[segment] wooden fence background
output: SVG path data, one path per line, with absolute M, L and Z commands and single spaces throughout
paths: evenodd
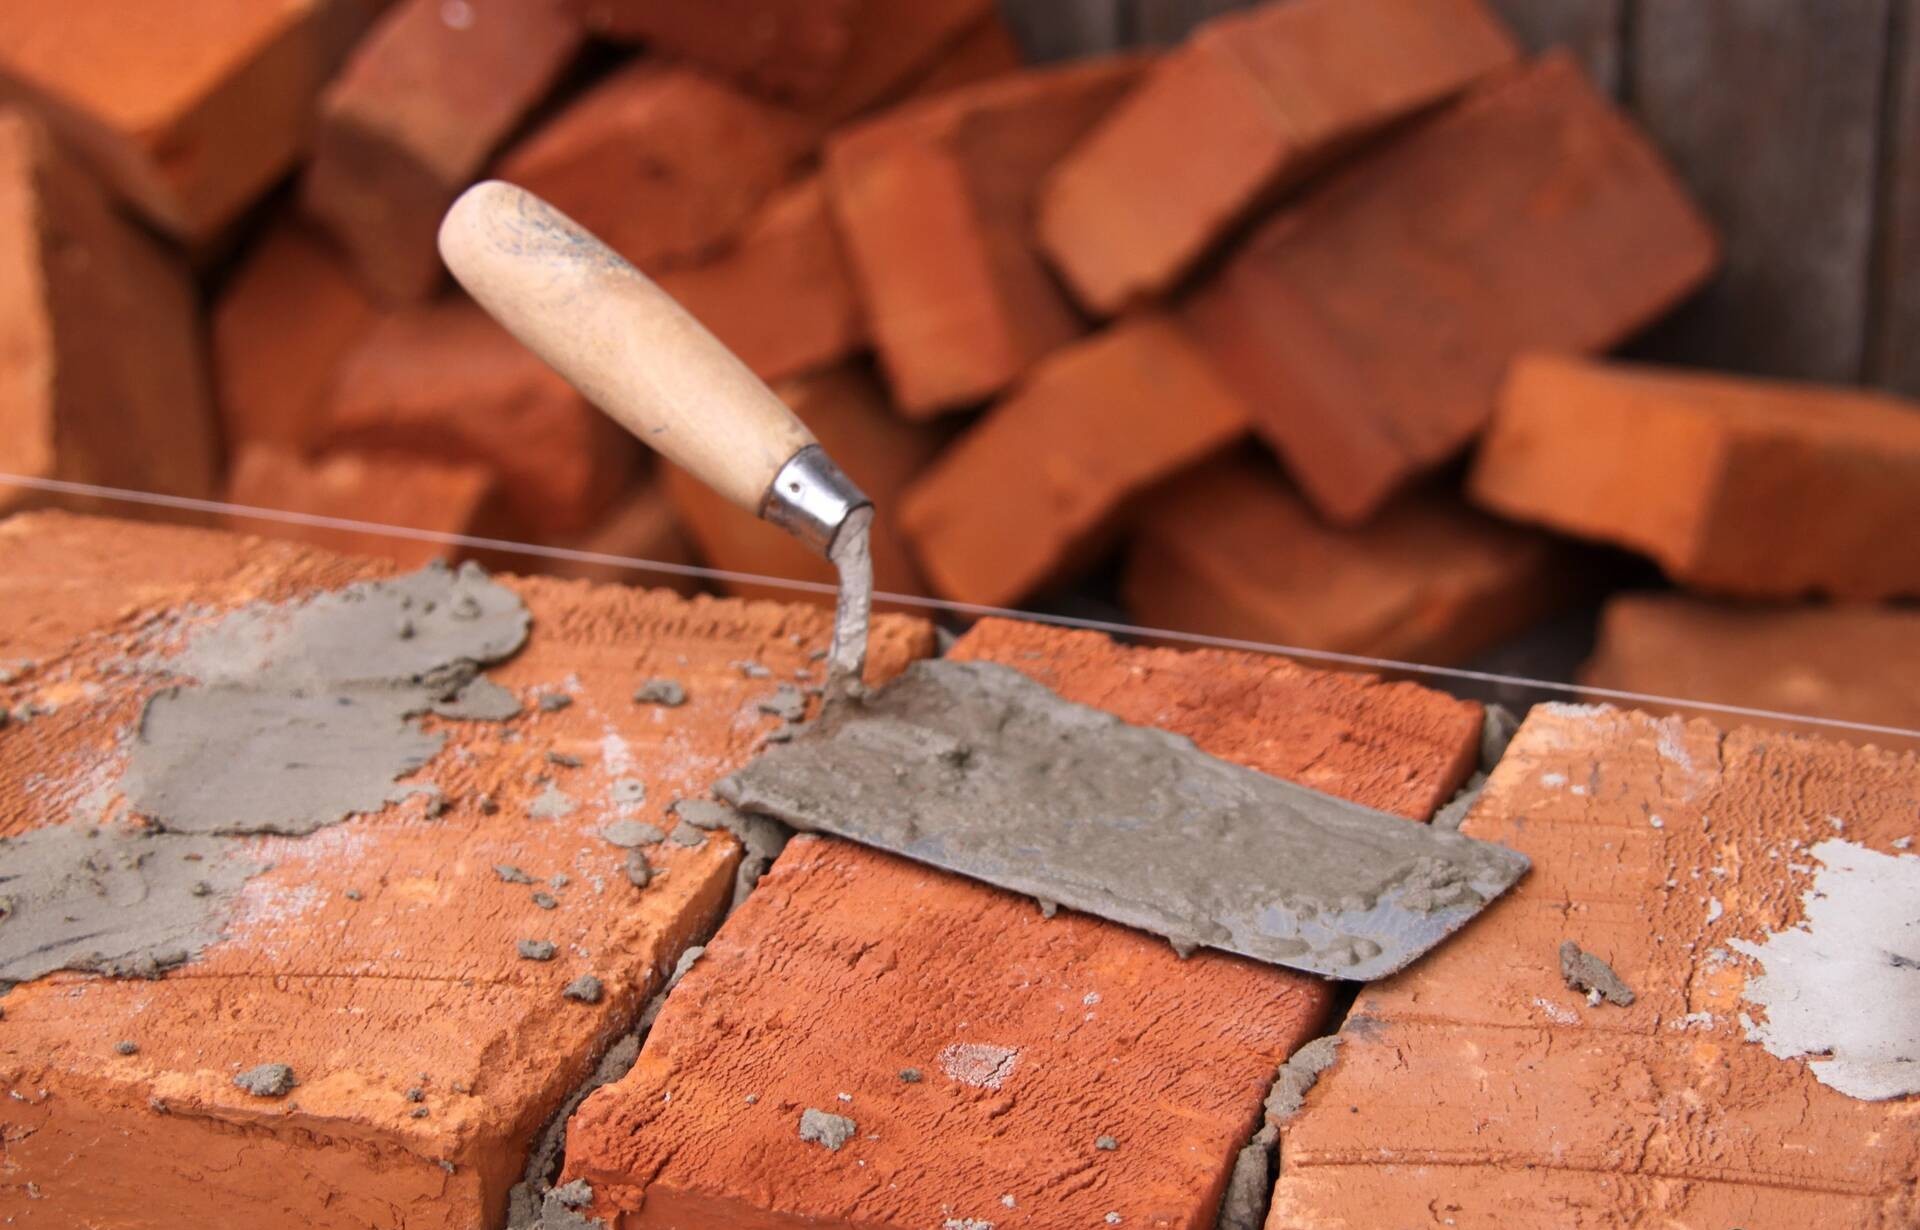
M 1723 231 L 1726 269 L 1715 285 L 1633 349 L 1643 357 L 1767 375 L 1876 384 L 1920 397 L 1920 14 L 1920 0 L 1490 0 L 1529 46 L 1571 46 L 1599 81 L 1653 133 Z M 1033 57 L 1051 59 L 1125 46 L 1172 43 L 1195 23 L 1248 0 L 1001 0 L 1011 23 Z

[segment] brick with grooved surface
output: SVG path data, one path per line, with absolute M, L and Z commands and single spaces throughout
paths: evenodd
M 1466 1230 L 1530 1226 L 1738 1226 L 1753 1230 L 1796 1230 L 1811 1223 L 1885 1228 L 1916 1224 L 1920 1143 L 1910 1101 L 1858 1101 L 1816 1081 L 1807 1058 L 1777 1058 L 1749 1039 L 1740 1016 L 1766 1017 L 1743 993 L 1760 965 L 1734 947 L 1799 924 L 1821 841 L 1837 837 L 1888 856 L 1914 835 L 1920 756 L 1588 706 L 1546 704 L 1535 707 L 1491 775 L 1463 830 L 1528 854 L 1532 871 L 1458 936 L 1397 976 L 1364 988 L 1343 1026 L 1338 1058 L 1281 1133 L 1282 1166 L 1268 1230 L 1350 1230 L 1445 1223 Z M 1562 980 L 1558 950 L 1565 939 L 1606 961 L 1637 996 L 1629 1007 L 1593 1003 Z M 1836 1013 L 1900 1012 L 1892 997 L 1876 1005 L 1863 996 Z
M 795 840 L 671 996 L 631 1074 L 588 1098 L 569 1125 L 566 1175 L 592 1184 L 595 1215 L 619 1214 L 622 1227 L 908 1230 L 955 1225 L 1090 1226 L 1209 1227 L 1235 1155 L 1256 1125 L 1275 1064 L 1314 1033 L 1332 996 L 1327 983 L 1214 952 L 1182 961 L 1158 938 L 1072 912 L 1045 919 L 1030 900 L 847 843 L 806 835 Z M 986 620 L 956 645 L 958 657 L 996 659 L 1058 687 L 1071 699 L 1114 707 L 1132 720 L 1156 720 L 1226 757 L 1282 775 L 1306 767 L 1319 787 L 1416 817 L 1460 782 L 1478 736 L 1479 707 L 1409 686 L 1318 673 L 1255 656 L 1122 649 L 1101 636 Z M 856 1133 L 835 1152 L 799 1138 L 798 1121 L 807 1108 L 852 1118 Z
M 1234 457 L 1198 469 L 1147 500 L 1138 510 L 1122 588 L 1130 616 L 1147 626 L 1269 643 L 1435 664 L 1458 663 L 1515 635 L 1578 595 L 1564 556 L 1547 536 L 1497 522 L 1436 491 L 1408 493 L 1366 527 L 1344 529 L 1324 524 L 1269 463 Z
M 1175 324 L 1158 314 L 1128 320 L 1051 356 L 936 461 L 906 494 L 901 523 L 930 581 L 947 597 L 994 606 L 1015 603 L 1091 562 L 1117 531 L 1129 500 L 1246 434 L 1249 411 Z
M 1780 607 L 1711 602 L 1676 594 L 1643 593 L 1615 596 L 1604 607 L 1594 652 L 1580 672 L 1581 683 L 1597 687 L 1894 727 L 1920 731 L 1920 612 L 1905 608 L 1862 604 Z M 1863 743 L 1876 735 L 1800 728 L 1804 731 Z
M 339 365 L 378 321 L 379 311 L 334 246 L 302 222 L 284 218 L 269 229 L 232 275 L 217 300 L 212 315 L 212 362 L 215 393 L 230 449 L 258 442 L 306 452 L 315 446 L 323 432 L 329 396 Z
M 1184 46 L 1166 56 L 1057 166 L 1041 192 L 1037 219 L 1042 247 L 1086 309 L 1105 316 L 1169 288 L 1250 213 L 1351 145 L 1404 117 L 1464 89 L 1477 78 L 1516 59 L 1514 41 L 1478 0 L 1289 0 L 1223 16 L 1200 27 Z
M 415 301 L 429 297 L 444 277 L 435 241 L 440 220 L 456 195 L 477 176 L 488 158 L 547 93 L 582 43 L 583 31 L 557 0 L 468 0 L 451 7 L 442 0 L 401 0 L 361 43 L 321 99 L 314 152 L 303 186 L 305 208 L 336 236 L 366 283 L 388 300 Z
M 1325 517 L 1344 524 L 1364 522 L 1407 480 L 1452 458 L 1479 433 L 1492 413 L 1496 388 L 1511 358 L 1528 349 L 1605 350 L 1652 321 L 1705 279 L 1717 257 L 1712 233 L 1647 140 L 1595 90 L 1565 53 L 1551 53 L 1523 71 L 1490 80 L 1453 108 L 1353 165 L 1265 224 L 1188 306 L 1188 320 L 1256 411 L 1255 427 L 1277 448 L 1304 492 Z
M 0 95 L 23 100 L 45 116 L 108 182 L 158 226 L 192 245 L 212 239 L 295 163 L 307 142 L 315 100 L 338 62 L 379 6 L 379 0 L 196 0 L 189 3 L 154 3 L 150 0 L 87 0 L 69 4 L 20 0 L 0 6 Z
M 814 122 L 743 94 L 723 82 L 687 67 L 640 60 L 614 72 L 509 150 L 496 167 L 499 177 L 540 195 L 642 269 L 653 273 L 706 260 L 723 250 L 752 219 L 756 210 L 818 141 Z
M 534 535 L 563 537 L 584 532 L 604 512 L 633 464 L 636 447 L 629 436 L 469 300 L 453 299 L 386 317 L 344 361 L 331 395 L 323 441 L 328 447 L 414 452 L 444 460 L 483 462 L 499 476 L 507 511 Z
M 1040 357 L 1079 334 L 1084 327 L 1037 255 L 1030 232 L 1033 198 L 1043 174 L 1137 77 L 1140 60 L 1109 58 L 1008 75 L 904 106 L 839 134 L 827 147 L 827 183 L 873 338 L 898 406 L 909 417 L 927 417 L 983 400 L 1011 382 Z
M 618 810 L 613 783 L 631 777 L 645 786 L 639 819 L 665 825 L 667 804 L 743 761 L 773 720 L 755 709 L 769 688 L 733 665 L 752 658 L 789 677 L 829 636 L 829 615 L 815 608 L 701 599 L 548 579 L 507 579 L 533 615 L 528 646 L 489 673 L 527 706 L 507 725 L 434 720 L 450 742 L 419 774 L 442 788 L 450 807 L 430 818 L 419 795 L 300 838 L 244 838 L 271 868 L 246 883 L 217 945 L 156 981 L 57 973 L 11 988 L 0 1043 L 0 1107 L 0 1217 L 25 1225 L 356 1229 L 499 1225 L 535 1133 L 636 1015 L 681 951 L 720 915 L 731 891 L 737 843 L 718 832 L 697 849 L 668 845 L 647 852 L 658 873 L 644 891 L 624 879 L 625 852 L 597 836 Z M 251 601 L 291 599 L 389 571 L 393 567 L 245 537 L 38 513 L 0 523 L 0 661 L 33 660 L 0 694 L 54 710 L 0 730 L 0 830 L 8 834 L 71 819 L 125 822 L 116 784 L 130 725 L 168 677 L 147 663 L 216 613 Z M 926 625 L 891 617 L 878 629 L 876 680 L 932 646 Z M 255 1099 L 233 1085 L 233 1075 L 266 1061 L 290 1064 L 300 1084 L 284 1100 Z M 650 676 L 673 676 L 689 694 L 680 708 L 636 707 L 631 693 Z M 572 814 L 531 821 L 526 812 L 546 773 L 579 804 Z M 506 863 L 548 883 L 556 908 L 538 909 L 526 887 L 503 882 L 493 866 Z M 604 984 L 597 1004 L 564 1002 L 561 988 L 586 972 Z M 515 941 L 533 936 L 558 946 L 550 963 L 520 960 Z M 559 711 L 533 703 L 551 691 L 573 698 Z M 564 770 L 544 758 L 549 749 L 584 762 Z
M 1858 600 L 1920 594 L 1920 404 L 1880 393 L 1539 355 L 1517 362 L 1500 392 L 1499 405 L 1469 481 L 1472 498 L 1494 512 L 1651 554 L 1671 577 L 1688 587 L 1748 597 L 1789 597 L 1816 592 Z
M 177 256 L 118 214 L 97 183 L 60 150 L 43 125 L 17 109 L 0 109 L 0 471 L 32 478 L 88 483 L 206 499 L 216 493 L 218 444 L 193 283 Z M 23 487 L 0 485 L 0 513 L 52 498 Z

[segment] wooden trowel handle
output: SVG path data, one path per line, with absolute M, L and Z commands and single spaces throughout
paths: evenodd
M 440 254 L 455 277 L 488 312 L 592 401 L 638 437 L 750 512 L 766 516 L 775 476 L 815 439 L 779 398 L 716 338 L 653 282 L 570 219 L 533 194 L 503 182 L 489 181 L 470 187 L 448 211 L 439 233 Z

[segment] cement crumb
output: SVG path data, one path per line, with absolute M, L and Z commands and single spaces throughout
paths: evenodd
M 1560 944 L 1558 953 L 1562 977 L 1567 987 L 1588 993 L 1590 1005 L 1595 1005 L 1602 1000 L 1623 1007 L 1631 1005 L 1635 999 L 1635 994 L 1605 961 L 1583 950 L 1571 939 Z
M 558 904 L 557 899 L 545 891 L 537 890 L 531 894 L 532 903 L 537 907 L 544 910 L 551 910 L 556 908 Z
M 1095 1149 L 1111 1152 L 1118 1150 L 1119 1146 L 1117 1139 L 1109 1135 L 1101 1135 L 1095 1139 Z
M 606 826 L 599 832 L 602 839 L 616 846 L 629 849 L 661 843 L 667 835 L 654 825 L 630 819 L 621 819 Z
M 550 1194 L 550 1198 L 565 1207 L 575 1209 L 585 1207 L 592 1203 L 594 1193 L 590 1184 L 584 1179 L 576 1179 L 568 1183 L 553 1188 Z
M 138 1044 L 130 1040 L 123 1040 L 116 1043 L 114 1047 L 116 1053 L 123 1056 L 130 1056 L 138 1053 L 139 1049 Z
M 364 894 L 358 888 L 350 888 L 344 891 L 343 895 L 346 900 L 357 902 L 363 900 Z
M 538 708 L 544 712 L 557 712 L 569 708 L 573 703 L 573 698 L 568 694 L 561 692 L 548 692 L 539 696 L 537 702 Z
M 528 817 L 539 820 L 563 818 L 573 813 L 578 807 L 577 801 L 549 781 L 543 790 L 528 807 Z
M 646 681 L 633 695 L 634 703 L 656 705 L 672 708 L 682 706 L 687 701 L 687 692 L 683 685 L 674 680 L 666 678 L 653 678 Z
M 741 673 L 744 677 L 754 679 L 763 679 L 771 677 L 772 672 L 762 664 L 757 661 L 749 660 L 742 660 L 732 663 L 733 667 Z
M 579 757 L 564 753 L 549 750 L 545 754 L 545 758 L 548 763 L 557 766 L 567 768 L 577 768 L 582 767 L 583 762 Z
M 1237 1154 L 1216 1220 L 1216 1230 L 1262 1230 L 1266 1221 L 1274 1182 L 1272 1156 L 1279 1131 L 1271 1124 L 1265 1124 Z
M 505 864 L 496 864 L 493 869 L 496 875 L 502 882 L 514 884 L 530 885 L 534 882 L 532 877 L 516 866 Z
M 554 873 L 548 880 L 548 885 L 555 890 L 564 889 L 570 882 L 570 878 L 564 873 Z
M 821 1145 L 832 1151 L 837 1151 L 857 1134 L 857 1124 L 849 1117 L 809 1108 L 804 1110 L 799 1121 L 798 1134 L 801 1140 Z
M 1302 1046 L 1278 1070 L 1275 1082 L 1265 1102 L 1266 1116 L 1271 1123 L 1282 1123 L 1299 1111 L 1307 1094 L 1336 1059 L 1342 1039 L 1336 1035 L 1316 1039 Z
M 418 1087 L 414 1087 L 407 1090 L 405 1094 L 406 1100 L 413 1103 L 419 1103 L 424 1101 L 425 1097 L 425 1092 L 423 1088 Z
M 904 1083 L 911 1084 L 921 1083 L 923 1079 L 923 1074 L 919 1068 L 909 1067 L 900 1070 L 898 1074 L 899 1080 Z
M 757 702 L 757 708 L 762 713 L 777 717 L 787 722 L 798 723 L 806 717 L 807 698 L 800 688 L 791 683 L 779 684 L 773 693 Z
M 948 1218 L 942 1224 L 942 1230 L 995 1230 L 995 1223 L 988 1220 L 976 1218 Z
M 735 809 L 726 804 L 703 799 L 675 799 L 668 809 L 680 819 L 701 829 L 712 830 L 732 827 L 737 822 L 738 814 Z
M 233 1077 L 233 1083 L 253 1096 L 265 1098 L 283 1098 L 298 1085 L 293 1069 L 284 1063 L 263 1063 Z
M 592 975 L 581 975 L 568 984 L 563 990 L 563 997 L 575 1001 L 590 1004 L 598 1003 L 602 999 L 604 989 L 601 980 Z
M 1827 838 L 1808 851 L 1818 864 L 1802 902 L 1803 922 L 1755 943 L 1736 939 L 1731 946 L 1760 964 L 1762 972 L 1748 976 L 1743 998 L 1766 1011 L 1765 1023 L 1747 1023 L 1747 1038 L 1780 1059 L 1803 1059 L 1817 1080 L 1849 1097 L 1875 1101 L 1920 1094 L 1920 856 L 1884 854 L 1838 838 Z
M 557 950 L 553 942 L 542 940 L 522 939 L 517 942 L 517 952 L 522 959 L 543 962 L 552 960 Z
M 1043 918 L 1051 919 L 1056 916 L 1059 908 L 1058 903 L 1050 899 L 1037 896 L 1034 900 L 1039 912 Z
M 352 815 L 379 811 L 389 803 L 392 783 L 424 766 L 444 745 L 444 736 L 423 730 L 417 717 L 445 703 L 456 707 L 483 665 L 511 656 L 526 639 L 530 618 L 516 594 L 492 583 L 478 567 L 434 565 L 406 576 L 345 587 L 296 602 L 242 608 L 193 636 L 184 652 L 162 667 L 197 683 L 165 689 L 149 700 L 139 720 L 120 786 L 134 810 L 174 832 L 304 834 Z M 455 596 L 471 597 L 483 615 L 455 622 L 444 611 Z M 404 612 L 415 622 L 415 635 L 402 639 L 389 633 Z
M 645 888 L 651 883 L 652 871 L 643 851 L 636 849 L 628 851 L 623 868 L 625 876 L 635 888 Z
M 704 846 L 707 840 L 707 833 L 690 822 L 683 820 L 669 833 L 669 841 L 673 844 L 684 847 L 697 848 Z

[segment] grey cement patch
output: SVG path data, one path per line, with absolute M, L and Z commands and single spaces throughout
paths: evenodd
M 646 681 L 633 695 L 634 702 L 638 704 L 657 705 L 665 707 L 679 707 L 687 701 L 687 690 L 677 681 L 666 678 L 653 678 Z
M 493 869 L 500 880 L 506 883 L 528 885 L 533 883 L 533 878 L 516 866 L 504 864 L 496 864 Z
M 1624 1007 L 1632 1005 L 1636 997 L 1634 993 L 1616 973 L 1607 962 L 1583 950 L 1574 941 L 1566 940 L 1559 946 L 1558 954 L 1562 978 L 1568 987 L 1588 994 L 1590 1005 L 1603 1001 Z
M 725 804 L 703 799 L 676 799 L 668 808 L 676 817 L 700 829 L 713 830 L 732 827 L 739 813 L 733 808 Z
M 1274 1125 L 1268 1124 L 1262 1127 L 1238 1153 L 1217 1215 L 1216 1230 L 1262 1230 L 1265 1224 L 1274 1182 L 1272 1156 L 1278 1133 Z
M 757 702 L 759 712 L 777 717 L 789 723 L 799 722 L 805 718 L 808 700 L 806 696 L 799 687 L 791 683 L 782 683 L 776 687 L 775 691 Z
M 1274 1123 L 1284 1122 L 1299 1111 L 1307 1094 L 1335 1061 L 1342 1039 L 1338 1035 L 1319 1038 L 1302 1046 L 1279 1069 L 1265 1104 L 1267 1118 Z
M 683 820 L 670 832 L 668 840 L 675 845 L 688 848 L 700 848 L 707 842 L 707 833 L 697 826 Z
M 265 869 L 235 843 L 215 838 L 69 824 L 38 829 L 0 842 L 0 982 L 28 981 L 60 968 L 149 978 L 190 959 L 221 938 L 233 902 L 247 879 Z
M 1503 847 L 1417 824 L 1219 760 L 1182 738 L 1067 701 L 1008 667 L 982 662 L 920 661 L 872 696 L 831 706 L 788 745 L 773 747 L 715 786 L 727 801 L 802 829 L 831 833 L 1167 937 L 1177 946 L 1204 945 L 1328 976 L 1368 980 L 1394 972 L 1456 930 L 1527 870 L 1527 858 Z
M 550 941 L 529 939 L 522 939 L 517 942 L 516 949 L 520 958 L 533 961 L 544 962 L 552 960 L 557 950 L 555 945 Z
M 858 1129 L 855 1121 L 848 1117 L 821 1111 L 813 1108 L 804 1109 L 798 1124 L 798 1135 L 801 1140 L 818 1144 L 832 1151 L 837 1151 L 856 1135 Z
M 1920 856 L 1884 854 L 1844 840 L 1826 839 L 1809 851 L 1819 864 L 1803 902 L 1803 923 L 1755 942 L 1735 939 L 1731 946 L 1764 968 L 1747 979 L 1744 999 L 1765 1010 L 1766 1020 L 1759 1024 L 1742 1014 L 1748 1038 L 1781 1059 L 1804 1059 L 1816 1080 L 1848 1096 L 1873 1101 L 1920 1094 Z
M 521 703 L 511 691 L 485 678 L 475 678 L 449 700 L 435 701 L 429 711 L 441 717 L 464 720 L 504 721 L 518 716 L 522 709 Z
M 584 974 L 569 982 L 562 992 L 563 998 L 589 1004 L 599 1003 L 603 995 L 604 989 L 601 980 L 591 974 Z
M 552 782 L 548 782 L 542 791 L 528 807 L 528 817 L 539 820 L 563 818 L 573 813 L 578 807 L 578 802 Z
M 629 819 L 621 819 L 607 825 L 599 832 L 602 839 L 618 847 L 633 848 L 660 843 L 665 840 L 666 834 L 652 824 Z
M 354 814 L 378 811 L 390 801 L 395 780 L 424 766 L 442 748 L 444 737 L 424 731 L 413 718 L 443 705 L 460 712 L 482 665 L 512 655 L 525 641 L 530 617 L 517 597 L 470 564 L 455 572 L 438 565 L 392 580 L 361 583 L 295 603 L 243 608 L 197 634 L 168 669 L 199 683 L 165 690 L 149 701 L 138 723 L 121 787 L 135 810 L 174 832 L 305 834 Z M 469 698 L 474 710 L 501 708 L 485 689 Z
M 263 1063 L 233 1077 L 234 1084 L 256 1097 L 269 1098 L 283 1097 L 299 1084 L 293 1069 L 284 1063 Z
M 636 888 L 646 888 L 650 883 L 653 873 L 643 851 L 635 849 L 629 851 L 624 863 L 623 869 L 626 879 Z
M 832 700 L 857 696 L 865 690 L 862 681 L 868 647 L 873 587 L 870 541 L 873 508 L 869 505 L 854 509 L 840 526 L 829 549 L 829 558 L 836 568 L 838 587 L 834 624 L 827 661 L 826 696 Z

